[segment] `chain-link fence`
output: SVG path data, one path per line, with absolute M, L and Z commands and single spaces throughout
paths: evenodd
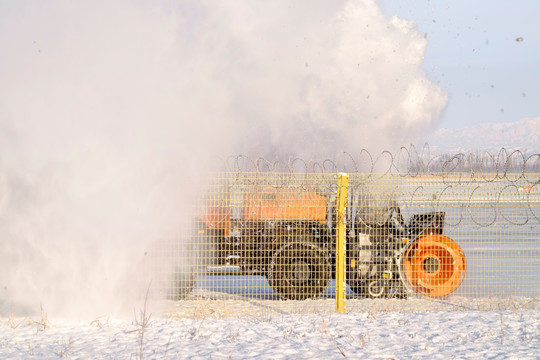
M 284 172 L 258 168 L 254 171 L 231 171 L 216 173 L 193 213 L 192 227 L 189 234 L 164 244 L 154 253 L 155 267 L 160 275 L 159 294 L 169 300 L 170 311 L 177 315 L 194 317 L 255 315 L 266 316 L 272 313 L 389 310 L 488 309 L 505 307 L 539 308 L 540 262 L 540 173 L 532 171 L 480 173 L 474 171 L 354 173 L 289 171 Z M 340 194 L 347 200 L 340 202 Z M 340 235 L 344 243 L 340 249 Z M 345 175 L 349 184 L 342 181 Z

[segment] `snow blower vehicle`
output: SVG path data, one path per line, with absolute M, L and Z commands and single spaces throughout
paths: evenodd
M 201 212 L 197 217 L 193 240 L 198 260 L 198 273 L 222 275 L 263 275 L 281 299 L 302 300 L 321 296 L 335 277 L 336 261 L 336 214 L 335 195 L 318 191 L 314 188 L 257 187 L 246 189 L 229 188 L 216 197 L 208 196 Z M 415 214 L 406 222 L 396 201 L 387 202 L 381 206 L 360 197 L 350 197 L 347 207 L 345 268 L 347 285 L 358 297 L 383 298 L 405 298 L 410 294 L 418 293 L 432 297 L 439 297 L 449 294 L 459 287 L 465 275 L 466 266 L 464 253 L 454 241 L 443 235 L 445 212 L 430 212 Z M 183 273 L 176 278 L 174 299 L 184 298 L 193 286 L 195 276 Z

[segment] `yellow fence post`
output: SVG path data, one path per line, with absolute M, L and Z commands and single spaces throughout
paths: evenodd
M 336 312 L 345 313 L 345 283 L 346 279 L 345 274 L 345 254 L 346 212 L 346 206 L 348 189 L 349 175 L 345 173 L 338 173 L 338 179 L 336 213 L 336 284 Z

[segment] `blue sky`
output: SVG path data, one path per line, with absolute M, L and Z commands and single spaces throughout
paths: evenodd
M 453 129 L 481 123 L 500 123 L 540 116 L 540 24 L 537 19 L 540 12 L 540 1 L 501 1 L 434 1 L 424 0 L 402 1 L 380 0 L 379 5 L 387 16 L 397 15 L 399 17 L 416 21 L 420 33 L 426 33 L 428 43 L 423 67 L 430 79 L 439 84 L 449 95 L 448 105 L 440 120 L 439 127 Z

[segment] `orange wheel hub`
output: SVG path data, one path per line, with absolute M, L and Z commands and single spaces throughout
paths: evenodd
M 448 295 L 458 288 L 464 278 L 466 270 L 466 263 L 464 254 L 462 250 L 454 241 L 447 237 L 442 235 L 425 235 L 420 237 L 406 250 L 403 260 L 403 269 L 406 275 L 406 279 L 417 292 L 433 297 L 438 297 Z

